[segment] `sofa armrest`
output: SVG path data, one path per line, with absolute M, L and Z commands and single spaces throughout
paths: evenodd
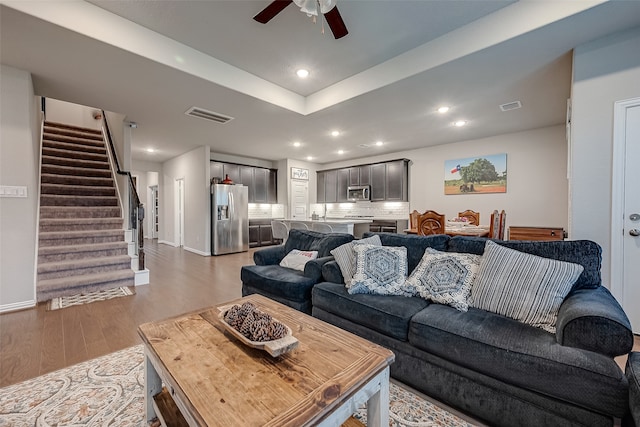
M 559 309 L 556 332 L 556 339 L 561 345 L 579 348 L 592 351 L 612 357 L 629 353 L 632 349 L 634 340 L 630 322 L 620 305 L 605 287 L 601 286 L 595 289 L 583 289 L 571 292 L 565 299 Z
M 284 246 L 280 245 L 278 246 L 274 246 L 259 250 L 254 253 L 253 257 L 255 265 L 275 265 L 280 263 L 286 254 Z
M 322 272 L 323 280 L 327 282 L 338 283 L 344 283 L 344 279 L 342 273 L 338 264 L 335 260 L 328 262 L 324 264 L 322 268 Z
M 304 271 L 304 276 L 309 278 L 313 278 L 317 282 L 321 281 L 322 275 L 322 268 L 325 263 L 330 262 L 334 260 L 334 256 L 328 256 L 326 257 L 316 258 L 316 259 L 309 261 L 305 264 Z

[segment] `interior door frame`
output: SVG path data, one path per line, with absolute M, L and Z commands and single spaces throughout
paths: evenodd
M 611 233 L 610 280 L 611 292 L 617 298 L 621 305 L 624 305 L 624 285 L 623 281 L 624 273 L 624 230 L 625 168 L 626 124 L 627 124 L 626 115 L 627 109 L 640 106 L 640 97 L 614 102 L 612 169 L 611 210 Z
M 185 240 L 184 220 L 185 214 L 184 210 L 185 204 L 184 202 L 185 198 L 185 188 L 184 177 L 174 179 L 175 180 L 176 185 L 175 188 L 175 247 L 183 247 Z

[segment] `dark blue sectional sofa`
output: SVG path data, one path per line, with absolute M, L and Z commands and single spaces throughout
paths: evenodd
M 340 270 L 335 261 L 324 263 L 322 271 L 324 281 L 312 287 L 312 315 L 391 349 L 397 357 L 391 368 L 391 376 L 426 394 L 494 426 L 609 426 L 629 413 L 629 382 L 613 357 L 631 352 L 633 336 L 628 318 L 616 300 L 600 282 L 601 247 L 592 241 L 526 242 L 522 241 L 495 241 L 500 244 L 530 254 L 581 264 L 585 269 L 560 307 L 556 335 L 491 312 L 473 308 L 464 313 L 449 306 L 429 302 L 421 298 L 364 294 L 350 295 L 345 288 Z M 403 246 L 407 248 L 409 274 L 419 263 L 427 247 L 447 251 L 483 254 L 486 239 L 466 237 L 423 236 L 377 233 L 385 246 Z

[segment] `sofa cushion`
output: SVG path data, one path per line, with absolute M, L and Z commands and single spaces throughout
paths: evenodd
M 351 285 L 347 287 L 349 293 L 353 294 L 400 295 L 409 297 L 413 295 L 404 288 L 407 272 L 407 253 L 405 247 L 394 247 L 362 244 L 353 246 L 356 254 L 356 270 Z
M 301 251 L 297 249 L 294 249 L 285 256 L 279 264 L 280 266 L 300 271 L 304 271 L 305 264 L 309 261 L 317 258 L 319 252 L 315 251 Z
M 334 249 L 330 252 L 334 257 L 339 267 L 343 277 L 344 283 L 348 286 L 350 285 L 355 271 L 356 255 L 352 247 L 356 244 L 360 244 L 381 245 L 381 241 L 379 236 L 375 235 L 370 237 L 352 241 L 342 245 Z
M 472 307 L 465 314 L 445 305 L 431 304 L 411 318 L 409 342 L 418 348 L 475 371 L 492 377 L 504 382 L 586 407 L 607 414 L 623 415 L 628 400 L 627 381 L 618 365 L 611 357 L 558 344 L 554 335 L 509 318 Z
M 450 237 L 446 235 L 437 235 L 427 236 L 409 235 L 390 233 L 379 233 L 382 245 L 398 247 L 403 246 L 407 248 L 408 272 L 410 274 L 414 270 L 421 260 L 426 248 L 429 247 L 441 251 L 445 251 Z M 377 233 L 367 232 L 362 237 L 370 237 Z
M 431 248 L 426 248 L 424 255 L 420 263 L 414 270 L 406 282 L 405 288 L 413 288 L 420 297 L 439 303 L 449 305 L 461 311 L 467 311 L 469 298 L 473 281 L 477 273 L 481 256 L 473 254 L 441 252 Z
M 632 419 L 633 419 L 636 426 L 640 426 L 640 352 L 633 352 L 629 354 L 625 371 L 629 384 L 629 405 Z
M 470 304 L 471 306 L 504 315 L 555 334 L 557 315 L 560 305 L 583 269 L 581 265 L 539 257 L 504 247 L 488 240 L 473 287 Z
M 306 277 L 302 271 L 282 267 L 278 265 L 273 265 L 259 266 L 255 265 L 253 266 L 243 266 L 241 270 L 241 278 L 242 282 L 254 288 L 262 290 L 268 294 L 273 295 L 294 301 L 302 302 L 310 299 L 311 289 L 318 280 L 312 277 Z
M 584 270 L 572 287 L 572 290 L 587 288 L 597 288 L 601 283 L 601 269 L 602 252 L 601 248 L 596 242 L 585 240 L 576 240 L 574 241 L 494 241 L 499 245 L 530 254 L 539 256 L 582 265 Z M 454 252 L 463 252 L 483 255 L 485 243 L 490 240 L 483 238 L 460 236 L 454 236 L 448 242 L 447 251 Z
M 312 302 L 313 306 L 396 339 L 406 341 L 411 317 L 430 303 L 418 297 L 388 296 L 365 294 L 350 295 L 344 285 L 330 282 L 322 282 L 313 286 L 312 295 Z
M 323 233 L 307 230 L 291 229 L 285 244 L 285 253 L 291 252 L 291 250 L 296 249 L 307 251 L 317 251 L 319 258 L 330 256 L 330 251 L 339 246 L 353 240 L 355 236 L 345 233 Z

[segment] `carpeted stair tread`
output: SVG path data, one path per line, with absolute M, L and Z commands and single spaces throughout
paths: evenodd
M 93 207 L 102 206 L 118 206 L 118 199 L 114 196 L 107 197 L 103 196 L 86 196 L 78 197 L 75 195 L 42 194 L 41 194 L 41 206 L 89 206 Z
M 113 179 L 110 177 L 78 177 L 71 175 L 47 174 L 41 174 L 41 183 L 60 184 L 89 186 L 113 186 Z
M 43 134 L 67 136 L 94 140 L 97 141 L 102 141 L 102 131 L 100 130 L 67 125 L 68 126 L 63 126 L 57 125 L 52 122 L 45 122 L 43 129 Z
M 77 158 L 69 158 L 56 156 L 42 155 L 42 165 L 50 165 L 67 166 L 77 168 L 85 168 L 92 169 L 109 170 L 109 163 L 104 160 L 89 160 Z
M 38 280 L 45 280 L 57 278 L 118 271 L 119 270 L 131 270 L 131 257 L 128 255 L 117 255 L 117 256 L 93 258 L 76 259 L 60 261 L 54 261 L 46 263 L 41 263 L 38 267 Z
M 46 301 L 54 297 L 64 296 L 113 288 L 123 286 L 135 286 L 134 271 L 130 269 L 128 270 L 120 270 L 112 272 L 90 274 L 75 276 L 50 279 L 38 280 L 38 293 L 37 298 L 38 302 Z
M 102 131 L 97 129 L 88 128 L 74 125 L 59 122 L 49 121 L 45 121 L 44 126 L 49 128 L 63 130 L 73 131 L 80 132 L 97 135 L 102 135 Z
M 68 238 L 75 238 L 84 236 L 89 237 L 95 237 L 114 236 L 123 237 L 125 232 L 121 229 L 116 230 L 93 230 L 89 231 L 85 230 L 75 231 L 54 231 L 40 232 L 39 235 L 41 240 L 52 240 Z
M 43 182 L 41 185 L 41 194 L 56 195 L 66 195 L 101 196 L 116 197 L 116 189 L 112 186 L 89 186 L 65 184 L 52 184 Z
M 107 154 L 106 147 L 103 145 L 87 145 L 79 143 L 74 143 L 65 141 L 51 140 L 43 139 L 43 147 L 50 149 L 59 149 L 68 151 L 72 151 L 76 153 L 87 153 L 105 155 Z
M 38 257 L 39 263 L 45 263 L 72 260 L 75 259 L 83 259 L 95 257 L 106 257 L 124 255 L 128 255 L 128 244 L 122 240 L 117 242 L 113 242 L 86 244 L 78 244 L 57 246 L 45 247 L 40 247 L 38 251 Z
M 97 169 L 78 167 L 65 166 L 61 165 L 46 164 L 42 164 L 41 169 L 43 173 L 49 174 L 66 175 L 88 177 L 95 177 L 112 178 L 111 171 L 108 169 Z
M 117 218 L 121 218 L 121 211 L 119 206 L 107 206 L 103 207 L 83 206 L 40 206 L 40 218 Z
M 53 157 L 68 158 L 72 157 L 76 159 L 98 161 L 103 163 L 108 162 L 108 158 L 106 152 L 102 153 L 98 153 L 84 152 L 74 149 L 68 149 L 58 148 L 43 146 L 43 151 L 42 149 L 43 156 Z
M 122 230 L 123 224 L 123 220 L 120 218 L 42 218 L 40 221 L 40 232 L 69 231 L 78 230 L 98 230 L 115 229 Z

